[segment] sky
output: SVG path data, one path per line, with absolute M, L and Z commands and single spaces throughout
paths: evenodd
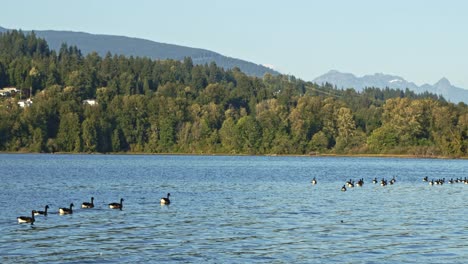
M 456 86 L 468 89 L 468 1 L 462 0 L 254 0 L 217 1 L 213 0 L 140 0 L 129 1 L 86 0 L 74 1 L 52 0 L 15 0 L 2 3 L 1 27 L 12 29 L 35 30 L 67 30 L 142 38 L 160 42 L 206 49 L 259 64 L 270 65 L 281 72 L 309 81 L 331 70 L 352 73 L 358 76 L 377 73 L 398 75 L 419 85 L 426 83 L 433 84 L 443 77 L 447 78 Z

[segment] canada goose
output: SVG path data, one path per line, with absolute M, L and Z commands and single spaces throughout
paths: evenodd
M 315 177 L 314 177 L 312 181 L 310 182 L 314 185 L 317 184 L 317 181 Z
M 362 177 L 360 180 L 359 178 L 359 180 L 356 184 L 357 187 L 362 187 L 364 183 L 364 181 Z
M 443 185 L 445 181 L 445 177 L 444 179 L 439 179 L 434 182 L 434 184 L 439 185 Z
M 94 208 L 94 205 L 93 200 L 94 202 L 94 197 L 91 197 L 91 202 L 83 202 L 81 206 L 81 208 Z
M 123 204 L 124 199 L 122 197 L 120 200 L 120 203 L 110 203 L 109 206 L 110 209 L 118 209 L 122 210 Z
M 49 207 L 47 204 L 45 207 L 45 210 L 43 211 L 35 211 L 35 213 L 33 214 L 38 215 L 42 215 L 47 216 L 47 212 Z
M 72 208 L 74 205 L 75 204 L 71 203 L 69 208 L 59 208 L 59 214 L 63 215 L 66 214 L 72 214 L 73 212 Z
M 170 204 L 170 198 L 169 200 L 170 194 L 169 192 L 167 195 L 167 197 L 162 197 L 160 201 L 161 204 L 166 204 L 166 205 Z
M 343 187 L 342 186 L 341 191 L 345 192 L 346 190 L 346 188 L 344 184 Z
M 30 217 L 26 216 L 22 216 L 18 217 L 17 218 L 18 223 L 31 223 L 29 224 L 33 225 L 35 221 L 35 217 L 34 216 L 36 212 L 35 210 L 32 210 L 32 216 Z
M 381 186 L 386 186 L 387 185 L 387 181 L 386 180 L 382 178 L 381 182 Z

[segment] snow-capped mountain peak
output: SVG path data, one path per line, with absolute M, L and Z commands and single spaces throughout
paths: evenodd
M 365 87 L 388 88 L 404 90 L 408 89 L 418 93 L 428 92 L 441 95 L 446 99 L 454 103 L 463 102 L 468 103 L 468 90 L 467 90 L 453 86 L 447 78 L 441 78 L 438 82 L 433 85 L 426 84 L 419 86 L 412 82 L 410 82 L 401 77 L 397 76 L 378 73 L 371 75 L 365 75 L 361 77 L 357 77 L 350 73 L 343 73 L 333 70 L 314 79 L 313 82 L 320 84 L 326 83 L 330 83 L 337 86 L 337 88 L 342 89 L 353 88 L 357 91 L 362 91 Z

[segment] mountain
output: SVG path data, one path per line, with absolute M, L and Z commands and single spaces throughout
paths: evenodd
M 33 30 L 38 37 L 44 38 L 47 41 L 50 48 L 58 51 L 63 43 L 77 46 L 85 55 L 95 51 L 101 56 L 105 56 L 109 52 L 120 55 L 131 56 L 147 57 L 158 60 L 170 59 L 177 60 L 182 60 L 186 57 L 191 57 L 195 64 L 202 64 L 214 62 L 220 67 L 227 69 L 238 67 L 245 73 L 251 76 L 263 77 L 266 72 L 275 75 L 280 73 L 262 65 L 257 64 L 239 59 L 228 57 L 212 51 L 207 50 L 157 42 L 138 38 L 132 38 L 123 36 L 103 35 L 69 31 L 54 31 L 50 30 L 42 31 Z M 0 27 L 0 33 L 10 30 Z
M 339 88 L 344 89 L 349 88 L 353 88 L 358 91 L 362 91 L 366 87 L 389 88 L 405 90 L 407 88 L 417 93 L 429 92 L 435 94 L 441 95 L 448 101 L 456 103 L 461 102 L 468 103 L 468 90 L 453 86 L 448 79 L 444 78 L 432 85 L 426 84 L 419 86 L 412 82 L 410 82 L 399 76 L 391 75 L 380 73 L 358 77 L 350 73 L 344 73 L 334 70 L 329 71 L 329 72 L 314 79 L 313 82 L 320 84 L 325 83 L 329 83 L 335 85 Z

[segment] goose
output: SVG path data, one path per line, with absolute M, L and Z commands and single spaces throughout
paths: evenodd
M 166 205 L 170 204 L 170 198 L 169 200 L 170 194 L 169 192 L 167 195 L 167 197 L 162 197 L 160 201 L 160 202 L 162 205 L 164 204 L 168 204 Z
M 387 185 L 387 181 L 386 180 L 382 178 L 381 182 L 381 186 L 386 186 Z
M 75 204 L 71 203 L 69 208 L 59 208 L 59 214 L 63 215 L 68 214 L 72 214 L 73 212 L 72 208 L 74 205 Z
M 317 184 L 317 181 L 315 177 L 314 177 L 312 181 L 310 182 L 314 185 Z
M 345 192 L 346 190 L 346 188 L 344 184 L 343 187 L 342 186 L 341 191 Z
M 33 214 L 38 215 L 42 215 L 47 216 L 47 212 L 49 207 L 47 204 L 45 207 L 45 210 L 43 211 L 35 211 L 35 213 Z
M 81 206 L 81 208 L 94 208 L 94 205 L 93 200 L 94 202 L 94 197 L 91 197 L 91 202 L 83 202 Z
M 362 187 L 364 183 L 364 180 L 361 178 L 356 184 L 357 187 Z
M 441 185 L 445 182 L 443 181 L 445 180 L 439 179 L 435 181 L 435 184 L 437 185 Z
M 33 225 L 35 221 L 35 217 L 34 216 L 36 212 L 35 210 L 32 210 L 31 217 L 26 216 L 22 216 L 18 217 L 17 218 L 18 223 L 31 223 L 29 224 Z
M 122 210 L 123 204 L 124 199 L 122 197 L 120 200 L 120 203 L 110 203 L 109 206 L 110 209 L 118 209 Z

